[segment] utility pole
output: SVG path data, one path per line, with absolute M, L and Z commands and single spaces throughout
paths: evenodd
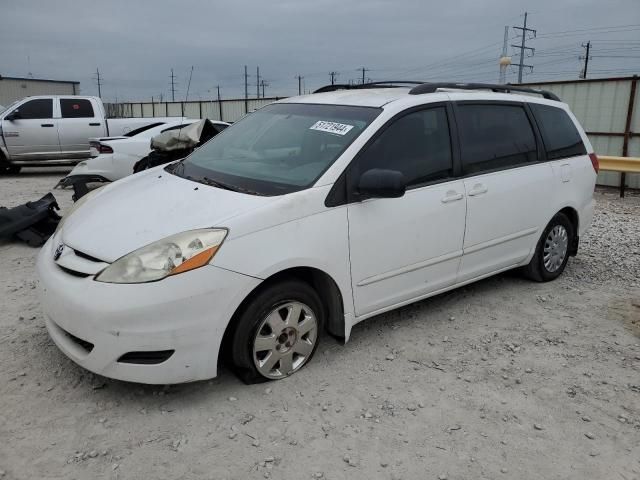
M 265 96 L 265 87 L 270 85 L 269 84 L 269 83 L 264 81 L 264 79 L 262 79 L 260 84 L 262 88 L 262 97 L 264 100 Z
M 185 98 L 185 102 L 189 101 L 188 100 L 188 96 L 190 88 L 190 85 L 192 77 L 194 67 L 192 65 L 191 69 L 188 84 L 187 90 Z
M 298 82 L 298 95 L 302 95 L 302 79 L 305 77 L 298 75 L 294 78 L 297 78 Z
M 175 77 L 173 68 L 171 68 L 171 73 L 170 77 L 171 81 L 171 86 L 172 102 L 175 102 Z
M 98 90 L 98 95 L 101 99 L 101 84 L 102 86 L 101 79 L 99 70 L 97 67 L 96 72 L 96 79 Z
M 510 45 L 513 47 L 520 49 L 520 54 L 518 66 L 518 83 L 522 83 L 522 75 L 524 67 L 528 68 L 533 69 L 533 66 L 524 64 L 525 50 L 530 51 L 532 56 L 535 52 L 535 49 L 530 47 L 526 47 L 527 32 L 532 32 L 534 39 L 536 35 L 536 30 L 527 28 L 527 12 L 525 12 L 524 17 L 524 22 L 522 27 L 514 26 L 513 28 L 522 32 L 521 37 L 521 45 Z
M 334 71 L 333 71 L 329 73 L 331 81 L 331 85 L 334 85 L 335 83 L 335 79 L 339 73 Z
M 365 75 L 367 71 L 371 71 L 370 70 L 365 68 L 366 67 L 362 67 L 356 70 L 363 72 L 362 73 L 362 79 L 361 83 L 364 84 L 365 84 Z
M 260 98 L 260 77 L 259 66 L 257 66 L 256 69 L 256 82 L 257 92 L 256 97 L 259 98 Z
M 245 113 L 248 113 L 248 78 L 247 67 L 245 64 L 244 69 L 244 80 L 245 100 Z
M 580 59 L 584 59 L 584 64 L 583 71 L 581 72 L 581 76 L 582 80 L 587 78 L 587 73 L 588 65 L 590 57 L 590 51 L 591 43 L 589 40 L 586 44 L 582 43 L 582 47 L 586 49 L 586 53 L 584 57 L 580 57 Z
M 220 90 L 220 86 L 218 84 L 216 88 L 217 90 L 217 98 L 219 109 L 219 113 L 220 121 L 223 121 L 223 112 L 221 100 Z

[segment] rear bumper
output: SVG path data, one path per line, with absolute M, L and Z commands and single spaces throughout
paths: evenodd
M 97 374 L 121 380 L 152 384 L 172 384 L 216 377 L 219 348 L 228 322 L 243 299 L 260 283 L 259 279 L 211 266 L 207 266 L 157 282 L 142 284 L 117 285 L 97 282 L 91 277 L 79 277 L 66 272 L 53 262 L 53 243 L 51 239 L 41 250 L 36 267 L 40 283 L 40 297 L 45 316 L 45 324 L 52 339 L 61 351 L 79 365 Z M 138 352 L 152 353 L 174 351 L 160 363 L 150 364 L 133 363 L 120 359 L 123 355 Z

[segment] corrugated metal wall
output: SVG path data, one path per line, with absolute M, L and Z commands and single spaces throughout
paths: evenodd
M 636 90 L 627 140 L 627 156 L 640 156 L 640 87 L 638 79 L 628 78 L 578 80 L 562 82 L 549 82 L 526 85 L 554 92 L 569 105 L 587 133 L 597 154 L 619 156 L 623 155 L 624 136 L 632 90 L 632 83 L 636 81 Z M 613 172 L 601 172 L 597 178 L 600 185 L 620 186 L 620 174 Z M 626 185 L 632 188 L 640 188 L 640 174 L 626 174 Z
M 0 104 L 6 106 L 17 100 L 19 100 L 27 96 L 40 95 L 71 95 L 79 93 L 79 85 L 72 82 L 50 81 L 30 79 L 21 79 L 4 77 L 0 79 Z
M 212 120 L 220 120 L 228 122 L 235 122 L 245 114 L 245 99 L 240 99 L 221 100 L 222 110 L 218 101 L 210 100 L 183 102 L 154 102 L 106 104 L 108 116 L 116 118 L 123 117 L 181 116 L 192 118 L 208 118 Z M 249 112 L 262 107 L 279 99 L 275 98 L 248 99 L 246 108 Z

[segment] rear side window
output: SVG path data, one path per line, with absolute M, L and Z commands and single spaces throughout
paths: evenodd
M 492 170 L 510 168 L 538 161 L 535 136 L 524 107 L 517 105 L 471 104 L 458 105 L 457 116 L 460 132 L 463 175 L 474 174 Z
M 53 103 L 52 99 L 34 99 L 23 104 L 18 107 L 19 114 L 21 119 L 51 119 L 53 116 Z
M 553 160 L 586 154 L 586 149 L 578 131 L 572 120 L 564 110 L 559 108 L 545 105 L 530 103 L 532 109 L 541 132 L 548 159 Z
M 356 179 L 364 172 L 371 169 L 383 169 L 396 170 L 402 172 L 406 178 L 408 187 L 424 184 L 447 178 L 452 176 L 452 159 L 450 135 L 447 115 L 445 107 L 437 107 L 411 113 L 396 120 L 372 143 L 357 161 L 354 175 Z
M 90 101 L 85 99 L 60 99 L 61 114 L 62 118 L 90 118 L 94 117 L 94 112 Z

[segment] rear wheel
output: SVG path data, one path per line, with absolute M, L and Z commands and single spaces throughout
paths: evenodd
M 318 294 L 306 283 L 293 280 L 285 280 L 268 286 L 258 293 L 240 313 L 231 340 L 231 358 L 239 376 L 247 383 L 282 379 L 295 373 L 310 361 L 317 348 L 325 314 Z
M 573 243 L 575 233 L 573 225 L 570 221 L 567 216 L 562 213 L 559 213 L 554 216 L 545 229 L 536 247 L 535 253 L 529 264 L 524 268 L 524 272 L 527 277 L 538 282 L 544 282 L 554 280 L 564 271 L 569 257 L 570 247 Z

